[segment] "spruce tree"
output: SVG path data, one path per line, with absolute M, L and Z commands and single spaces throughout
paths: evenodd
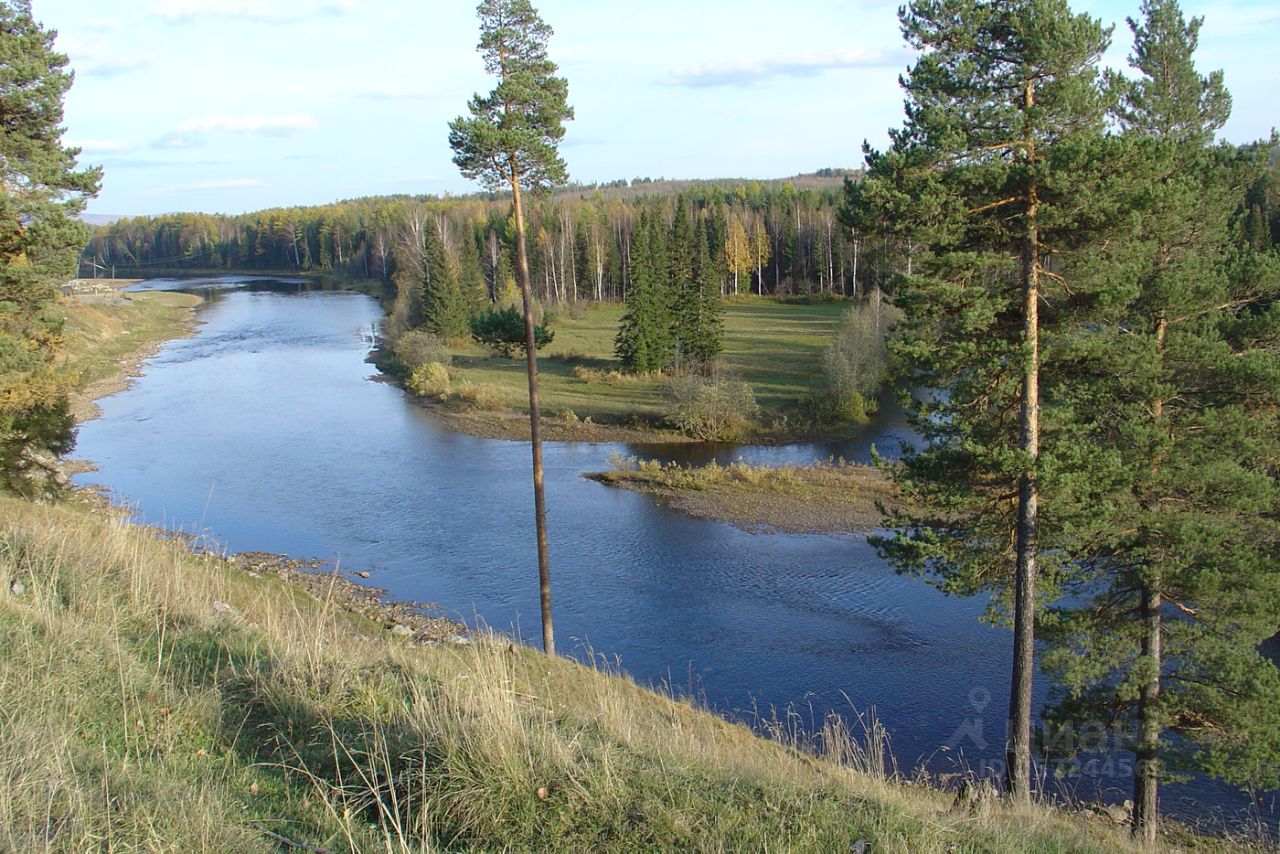
M 693 326 L 696 322 L 697 302 L 694 275 L 697 252 L 693 221 L 696 213 L 691 217 L 686 199 L 682 194 L 677 200 L 676 208 L 667 242 L 668 271 L 665 284 L 666 300 L 670 309 L 667 317 L 672 345 L 672 360 L 677 372 L 683 370 L 688 359 L 694 333 Z
M 686 353 L 691 363 L 704 369 L 719 355 L 723 346 L 723 301 L 721 297 L 721 271 L 724 267 L 723 259 L 717 259 L 712 253 L 712 239 L 708 219 L 702 218 L 695 230 L 696 256 L 694 260 L 692 288 L 685 313 L 685 325 L 687 338 Z M 715 245 L 721 245 L 717 238 Z
M 444 245 L 441 235 L 434 218 L 428 218 L 424 234 L 424 276 L 422 298 L 424 324 L 429 331 L 446 339 L 459 338 L 469 333 L 467 306 L 459 284 L 457 273 Z
M 548 56 L 547 47 L 552 31 L 528 0 L 483 0 L 477 9 L 481 32 L 479 47 L 488 73 L 498 78 L 497 86 L 487 95 L 474 95 L 469 105 L 470 117 L 460 117 L 451 122 L 449 139 L 455 163 L 466 177 L 480 180 L 492 190 L 506 189 L 511 193 L 517 261 L 516 274 L 521 293 L 525 324 L 534 496 L 543 644 L 545 653 L 555 653 L 538 394 L 534 306 L 530 282 L 522 194 L 525 189 L 536 191 L 567 183 L 567 167 L 557 151 L 565 132 L 564 123 L 574 117 L 567 102 L 568 84 Z
M 467 232 L 461 242 L 460 255 L 459 284 L 468 317 L 478 315 L 489 307 L 491 301 L 488 286 L 486 282 L 478 244 L 474 234 Z
M 897 302 L 907 316 L 894 349 L 917 384 L 944 392 L 906 402 L 927 445 L 906 455 L 896 476 L 909 501 L 888 519 L 894 535 L 875 539 L 880 550 L 901 569 L 927 574 L 947 592 L 970 594 L 994 589 L 996 610 L 1012 613 L 1014 648 L 1006 755 L 1006 785 L 1012 797 L 1026 801 L 1031 793 L 1031 734 L 1035 620 L 1041 586 L 1051 587 L 1063 570 L 1051 530 L 1042 530 L 1039 511 L 1046 470 L 1053 471 L 1041 441 L 1041 332 L 1058 321 L 1044 310 L 1069 295 L 1069 286 L 1055 270 L 1055 257 L 1089 239 L 1086 213 L 1095 169 L 1092 161 L 1108 107 L 1095 70 L 1110 33 L 1089 16 L 1073 14 L 1063 0 L 916 0 L 900 12 L 905 39 L 922 54 L 902 82 L 907 94 L 905 127 L 891 132 L 892 146 L 886 153 L 868 152 L 869 177 L 858 193 L 869 223 L 893 221 L 912 247 L 897 283 Z
M 1273 304 L 1280 292 L 1275 260 L 1231 246 L 1233 219 L 1252 159 L 1210 144 L 1230 111 L 1220 72 L 1201 77 L 1192 63 L 1201 20 L 1185 21 L 1175 0 L 1146 0 L 1142 20 L 1128 20 L 1135 40 L 1131 63 L 1140 76 L 1133 83 L 1115 79 L 1125 92 L 1115 113 L 1125 135 L 1115 160 L 1117 210 L 1125 211 L 1105 249 L 1068 262 L 1099 283 L 1089 332 L 1062 341 L 1047 394 L 1060 401 L 1057 426 L 1067 453 L 1059 454 L 1062 489 L 1056 512 L 1071 530 L 1070 553 L 1080 571 L 1069 586 L 1071 605 L 1058 608 L 1046 618 L 1046 667 L 1064 688 L 1047 715 L 1067 743 L 1074 724 L 1087 719 L 1132 723 L 1132 736 L 1110 747 L 1135 751 L 1134 832 L 1148 842 L 1156 838 L 1161 765 L 1194 766 L 1242 784 L 1280 784 L 1280 677 L 1256 649 L 1280 624 L 1280 573 L 1274 568 L 1280 536 L 1276 515 L 1280 499 L 1272 467 L 1280 455 L 1280 362 L 1274 350 L 1280 316 Z
M 55 357 L 64 321 L 56 303 L 57 288 L 74 275 L 77 256 L 88 234 L 76 217 L 99 188 L 101 170 L 76 168 L 77 150 L 62 146 L 63 100 L 74 79 L 65 56 L 54 50 L 55 33 L 35 22 L 27 0 L 0 0 L 0 197 L 0 488 L 26 495 L 51 490 L 56 483 L 55 456 L 68 452 L 73 444 L 72 420 L 68 407 L 66 378 L 55 369 Z
M 645 211 L 641 215 L 633 240 L 631 256 L 631 285 L 627 293 L 626 309 L 615 340 L 615 352 L 628 369 L 640 372 L 655 372 L 665 370 L 673 362 L 672 309 L 670 295 L 670 265 L 668 260 L 666 234 L 657 213 Z

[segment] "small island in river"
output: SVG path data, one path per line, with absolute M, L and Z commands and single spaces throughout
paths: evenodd
M 692 516 L 724 521 L 751 532 L 830 533 L 868 532 L 878 527 L 884 510 L 896 504 L 897 493 L 887 472 L 881 468 L 837 460 L 798 466 L 753 466 L 741 461 L 725 466 L 714 463 L 695 467 L 618 457 L 611 470 L 586 474 L 590 479 L 654 496 L 671 508 Z

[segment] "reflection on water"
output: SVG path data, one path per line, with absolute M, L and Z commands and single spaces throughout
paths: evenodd
M 132 389 L 101 402 L 104 416 L 81 427 L 78 452 L 100 467 L 79 479 L 107 486 L 149 522 L 212 534 L 231 551 L 262 550 L 336 559 L 345 567 L 372 570 L 372 581 L 399 597 L 437 601 L 452 615 L 535 638 L 539 627 L 527 444 L 451 434 L 393 385 L 373 381 L 366 359 L 380 312 L 373 298 L 298 281 L 281 284 L 236 279 L 180 283 L 216 292 L 196 336 L 168 344 Z M 643 681 L 693 693 L 724 714 L 747 716 L 795 707 L 806 719 L 875 706 L 904 769 L 927 759 L 936 771 L 996 762 L 1002 754 L 1010 644 L 1007 632 L 979 623 L 983 602 L 946 598 L 920 580 L 896 575 L 859 536 L 751 535 L 728 525 L 676 515 L 642 496 L 586 480 L 581 473 L 604 468 L 613 452 L 673 459 L 791 463 L 838 457 L 864 461 L 872 444 L 886 454 L 910 436 L 896 403 L 885 398 L 878 423 L 850 442 L 741 447 L 548 444 L 545 457 L 557 633 L 562 652 L 603 654 Z M 1165 805 L 1176 809 L 1190 798 L 1223 803 L 1223 790 L 1202 785 L 1168 790 Z M 1124 797 L 1130 779 L 1098 778 L 1110 797 Z

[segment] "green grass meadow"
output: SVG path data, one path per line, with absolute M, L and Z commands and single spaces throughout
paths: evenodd
M 662 377 L 625 375 L 613 351 L 614 339 L 625 307 L 619 304 L 588 307 L 575 317 L 566 311 L 553 319 L 554 340 L 539 357 L 540 397 L 543 411 L 553 415 L 567 411 L 600 423 L 625 423 L 635 418 L 654 424 L 666 414 L 666 384 Z M 727 302 L 725 314 L 724 363 L 751 385 L 766 422 L 788 412 L 813 390 L 821 375 L 823 352 L 847 302 L 812 304 L 786 303 L 755 297 L 740 297 Z M 495 387 L 510 408 L 527 410 L 524 358 L 506 359 L 492 355 L 478 346 L 463 343 L 454 350 L 454 380 Z M 575 367 L 589 369 L 588 378 L 574 372 Z

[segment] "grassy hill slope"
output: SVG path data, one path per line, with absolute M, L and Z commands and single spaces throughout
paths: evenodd
M 971 813 L 950 810 L 950 797 L 928 789 L 884 782 L 854 742 L 834 744 L 831 757 L 809 756 L 614 676 L 487 637 L 467 645 L 415 646 L 277 579 L 258 577 L 88 505 L 40 506 L 0 497 L 0 816 L 0 849 L 282 850 L 280 837 L 330 850 L 844 850 L 864 839 L 878 852 L 961 851 L 1048 852 L 1125 850 L 1124 831 L 1044 808 Z

